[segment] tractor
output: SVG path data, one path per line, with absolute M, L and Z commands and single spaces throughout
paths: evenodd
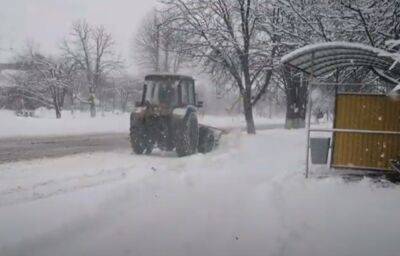
M 175 150 L 179 157 L 187 156 L 197 152 L 206 153 L 211 151 L 215 147 L 221 133 L 218 129 L 199 124 L 198 119 L 198 108 L 203 107 L 203 102 L 197 100 L 195 88 L 195 82 L 193 77 L 175 74 L 151 74 L 146 76 L 141 101 L 135 103 L 135 110 L 131 113 L 130 122 L 130 141 L 134 153 L 139 154 L 151 154 L 154 148 L 156 147 L 164 151 L 171 151 Z

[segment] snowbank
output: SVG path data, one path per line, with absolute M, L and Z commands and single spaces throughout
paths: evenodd
M 129 130 L 129 113 L 120 114 L 104 113 L 99 112 L 96 118 L 91 118 L 88 113 L 80 112 L 75 112 L 72 116 L 71 112 L 63 111 L 61 119 L 55 119 L 53 111 L 43 109 L 35 112 L 35 117 L 18 117 L 12 111 L 0 110 L 0 137 L 29 136 L 71 135 L 95 133 L 127 133 Z M 202 123 L 223 128 L 238 128 L 245 127 L 244 117 L 240 116 L 229 117 L 221 116 L 200 116 L 198 120 Z M 269 119 L 256 117 L 256 124 L 262 125 L 265 124 L 283 123 L 282 119 Z
M 399 253 L 400 221 L 399 187 L 386 184 L 378 184 L 366 179 L 356 182 L 346 182 L 338 177 L 305 180 L 303 175 L 304 163 L 304 131 L 270 130 L 251 136 L 241 133 L 231 134 L 224 138 L 219 148 L 210 154 L 179 158 L 174 155 L 157 152 L 150 156 L 131 155 L 129 151 L 78 155 L 59 159 L 42 160 L 0 165 L 0 255 L 150 255 L 154 256 L 163 255 L 185 256 L 190 255 L 230 256 L 241 255 L 333 255 L 393 256 Z
M 246 127 L 246 123 L 244 117 L 242 116 L 219 116 L 209 115 L 199 116 L 199 122 L 206 125 L 209 125 L 222 128 L 242 128 Z M 263 117 L 255 116 L 254 119 L 256 126 L 258 126 L 263 127 L 264 125 L 275 124 L 284 124 L 284 119 L 275 117 L 276 118 L 271 118 L 271 119 Z
M 91 133 L 104 133 L 127 132 L 129 125 L 129 114 L 124 114 L 116 115 L 108 113 L 107 112 L 104 117 L 100 112 L 96 118 L 90 118 L 89 113 L 76 112 L 73 116 L 70 112 L 64 111 L 61 119 L 56 119 L 52 111 L 35 112 L 36 117 L 18 117 L 12 111 L 0 110 L 0 137 L 27 136 L 40 136 L 63 135 L 71 135 Z

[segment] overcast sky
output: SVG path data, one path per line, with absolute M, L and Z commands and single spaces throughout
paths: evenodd
M 68 32 L 73 22 L 79 19 L 85 19 L 92 24 L 102 24 L 112 33 L 117 43 L 118 48 L 117 51 L 121 53 L 125 59 L 129 59 L 130 55 L 129 45 L 136 28 L 140 25 L 141 20 L 156 4 L 156 0 L 0 0 L 0 61 L 3 62 L 12 55 L 11 52 L 20 50 L 27 40 L 32 40 L 40 45 L 41 50 L 52 53 L 56 53 L 59 43 Z

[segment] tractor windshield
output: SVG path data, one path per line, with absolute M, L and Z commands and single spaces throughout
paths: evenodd
M 169 106 L 173 107 L 178 105 L 178 92 L 177 87 L 180 81 L 176 80 L 158 80 L 146 80 L 147 89 L 145 97 L 146 101 L 153 105 L 160 105 Z

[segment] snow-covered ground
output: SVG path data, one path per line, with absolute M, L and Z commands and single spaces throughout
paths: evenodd
M 99 112 L 97 118 L 91 118 L 87 112 L 76 112 L 72 114 L 68 111 L 64 111 L 61 119 L 56 119 L 53 110 L 41 109 L 35 112 L 35 117 L 24 117 L 16 116 L 13 111 L 0 110 L 0 137 L 36 136 L 69 135 L 104 133 L 126 133 L 129 129 L 129 113 L 114 114 L 109 112 L 103 113 Z M 199 116 L 200 123 L 211 125 L 224 128 L 226 127 L 235 128 L 245 127 L 245 122 L 243 116 L 212 116 L 206 115 L 204 116 Z M 258 125 L 283 123 L 282 118 L 268 119 L 269 118 L 256 117 L 255 120 Z
M 204 116 L 199 116 L 199 122 L 202 124 L 218 127 L 225 128 L 242 128 L 246 127 L 246 123 L 244 117 L 239 115 L 233 116 L 222 116 L 206 115 L 202 115 Z M 282 117 L 267 118 L 265 117 L 255 116 L 254 119 L 256 126 L 258 126 L 263 127 L 264 125 L 279 124 L 284 124 L 284 118 Z
M 78 155 L 55 159 L 47 159 L 0 165 L 0 255 L 28 255 L 33 256 L 60 255 L 172 255 L 176 256 L 201 255 L 233 256 L 238 255 L 333 255 L 392 256 L 399 255 L 400 247 L 400 188 L 393 185 L 383 186 L 366 178 L 358 182 L 346 182 L 339 177 L 304 179 L 304 131 L 288 131 L 278 129 L 260 132 L 253 137 L 240 132 L 227 135 L 217 150 L 209 154 L 178 158 L 174 155 L 157 152 L 150 156 L 136 156 L 127 151 Z
M 26 117 L 16 116 L 13 111 L 0 110 L 0 118 L 1 122 L 0 129 L 0 137 L 33 136 L 71 135 L 94 133 L 110 133 L 127 132 L 129 125 L 129 114 L 106 114 L 103 117 L 101 113 L 95 118 L 90 118 L 88 113 L 75 112 L 73 115 L 68 111 L 64 111 L 61 119 L 56 119 L 54 115 L 53 111 L 48 110 L 35 113 L 36 117 Z

